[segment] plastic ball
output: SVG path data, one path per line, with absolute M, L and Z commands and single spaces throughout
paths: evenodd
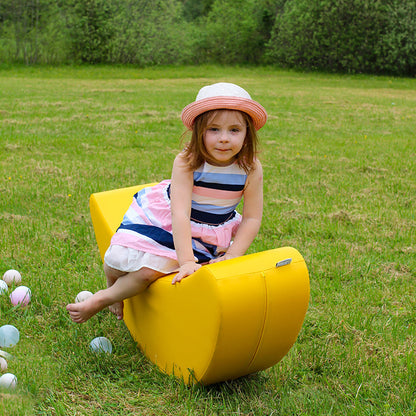
M 4 373 L 0 378 L 0 388 L 6 388 L 13 389 L 15 388 L 17 384 L 17 380 L 16 376 L 10 373 Z
M 19 341 L 20 337 L 20 334 L 18 330 L 12 325 L 3 325 L 0 329 L 0 347 L 12 347 L 16 345 Z
M 17 285 L 22 281 L 22 279 L 21 275 L 17 270 L 11 269 L 7 271 L 6 271 L 3 276 L 3 281 L 5 281 L 6 282 L 8 286 L 11 286 L 13 283 Z
M 2 357 L 0 357 L 0 370 L 1 372 L 5 372 L 7 370 L 8 366 L 7 361 Z
M 82 302 L 86 300 L 93 295 L 90 291 L 82 291 L 76 296 L 75 300 L 75 304 L 76 303 Z
M 97 353 L 106 353 L 111 354 L 112 352 L 112 345 L 110 341 L 105 337 L 96 337 L 91 341 L 90 346 L 91 351 Z
M 7 360 L 12 359 L 13 357 L 12 355 L 2 350 L 0 350 L 0 357 L 1 357 Z
M 8 292 L 8 287 L 7 283 L 3 280 L 0 280 L 0 295 Z
M 24 286 L 19 286 L 10 294 L 10 298 L 11 302 L 14 306 L 20 305 L 25 306 L 30 302 L 31 298 L 31 291 L 28 287 Z

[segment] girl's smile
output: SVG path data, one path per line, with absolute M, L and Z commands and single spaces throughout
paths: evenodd
M 239 111 L 231 110 L 219 110 L 209 122 L 205 131 L 203 138 L 204 144 L 208 154 L 212 157 L 214 162 L 219 165 L 227 165 L 231 164 L 244 145 L 247 129 L 243 116 Z

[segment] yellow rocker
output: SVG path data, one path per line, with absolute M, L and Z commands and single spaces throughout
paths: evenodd
M 175 285 L 171 285 L 172 275 L 158 279 L 144 292 L 124 301 L 124 320 L 132 336 L 146 356 L 164 372 L 182 378 L 186 384 L 197 382 L 206 385 L 236 378 L 268 368 L 280 361 L 293 345 L 299 333 L 307 310 L 309 299 L 309 282 L 308 271 L 303 258 L 297 250 L 286 246 L 201 267 L 197 272 Z M 90 198 L 90 211 L 100 253 L 102 258 L 135 193 L 148 184 L 92 194 Z

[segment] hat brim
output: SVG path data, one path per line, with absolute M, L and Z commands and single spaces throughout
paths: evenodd
M 248 114 L 252 118 L 255 130 L 258 130 L 263 127 L 267 120 L 267 113 L 261 105 L 252 99 L 236 97 L 218 96 L 210 97 L 195 101 L 186 106 L 183 110 L 181 116 L 183 123 L 191 131 L 196 117 L 201 114 L 208 111 L 213 110 L 225 109 L 242 111 Z

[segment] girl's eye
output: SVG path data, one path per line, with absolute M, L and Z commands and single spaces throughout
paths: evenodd
M 238 133 L 240 130 L 237 128 L 235 128 L 231 130 L 233 133 Z

